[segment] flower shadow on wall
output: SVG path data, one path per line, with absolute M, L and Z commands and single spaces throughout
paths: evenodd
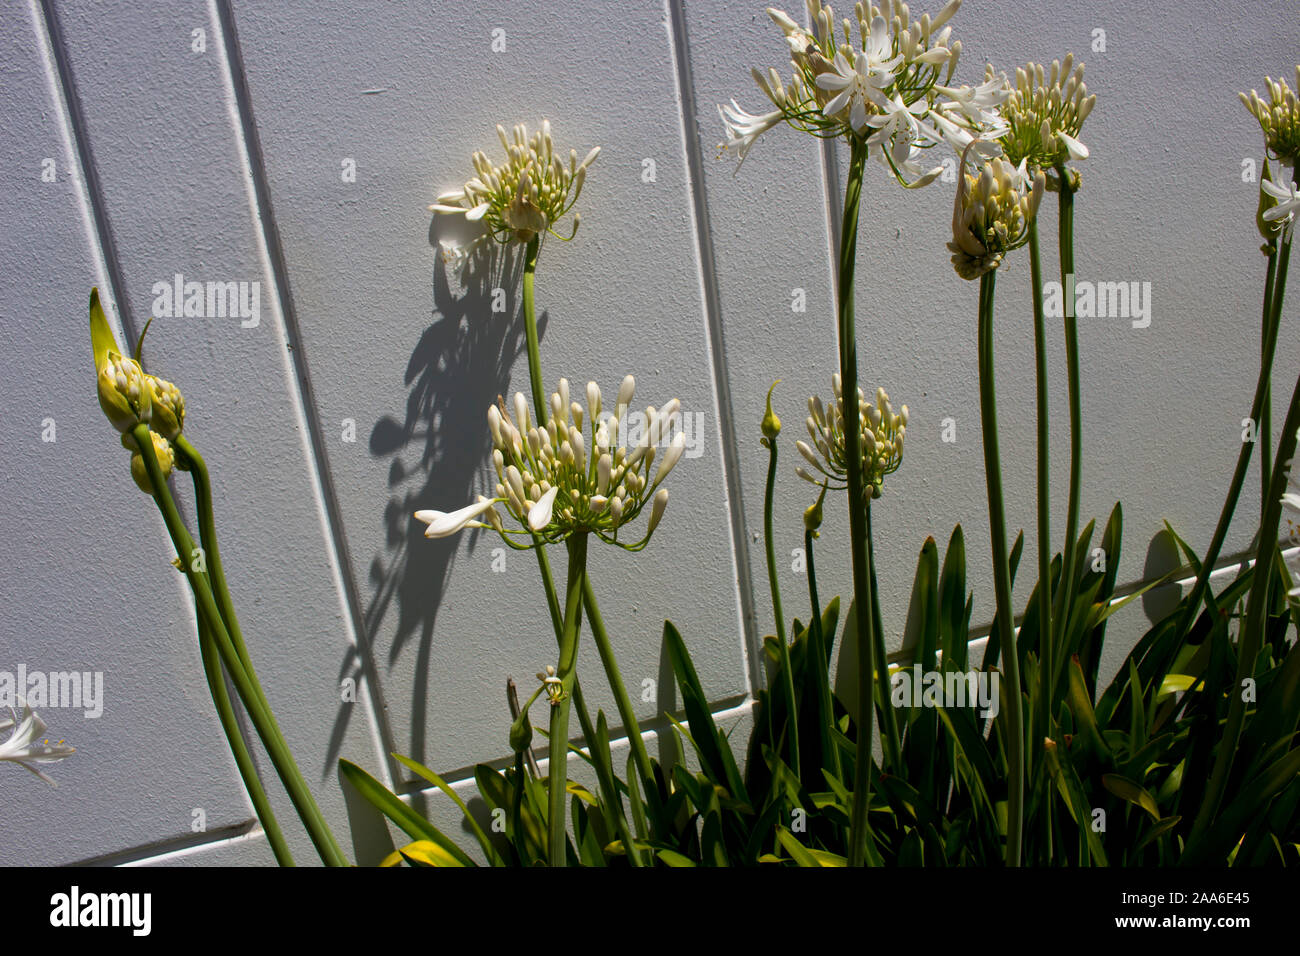
M 373 647 L 387 615 L 397 614 L 386 661 L 390 670 L 414 643 L 415 661 L 404 666 L 416 676 L 410 704 L 409 742 L 392 741 L 403 752 L 422 762 L 426 759 L 426 729 L 428 714 L 428 677 L 435 624 L 459 539 L 425 540 L 424 527 L 411 516 L 420 507 L 441 507 L 453 511 L 480 490 L 492 442 L 484 423 L 484 410 L 501 394 L 508 393 L 512 368 L 524 348 L 524 327 L 518 308 L 523 259 L 513 248 L 485 243 L 463 268 L 451 268 L 439 254 L 432 274 L 433 320 L 415 343 L 403 376 L 409 392 L 403 414 L 378 417 L 368 438 L 371 455 L 391 460 L 387 482 L 390 496 L 384 511 L 386 538 L 383 550 L 373 556 L 369 569 L 370 595 L 364 611 L 364 630 Z M 352 706 L 341 706 L 327 760 L 336 761 Z M 429 244 L 439 250 L 449 226 L 435 218 L 428 234 Z M 361 669 L 353 654 L 341 665 L 341 678 Z M 492 310 L 503 289 L 510 309 L 504 313 Z M 548 318 L 542 314 L 539 334 L 544 334 Z M 477 532 L 468 544 L 471 553 L 478 544 Z

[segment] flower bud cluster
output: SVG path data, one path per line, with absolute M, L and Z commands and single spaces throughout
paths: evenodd
M 831 377 L 835 401 L 827 407 L 817 395 L 809 398 L 806 426 L 812 443 L 797 441 L 797 449 L 821 477 L 800 466 L 795 469 L 800 477 L 812 483 L 839 490 L 847 487 L 847 458 L 845 446 L 845 422 L 841 376 L 837 373 Z M 875 404 L 868 402 L 860 387 L 857 391 L 861 452 L 863 460 L 863 480 L 872 498 L 880 498 L 884 477 L 900 467 L 909 413 L 905 404 L 896 413 L 884 388 L 877 388 Z M 814 529 L 821 519 L 819 498 L 816 515 L 806 516 L 806 520 L 816 520 L 808 528 Z
M 562 379 L 552 396 L 545 425 L 533 420 L 524 394 L 517 392 L 510 407 L 502 400 L 488 409 L 488 422 L 494 447 L 493 461 L 497 477 L 496 497 L 515 520 L 548 541 L 561 540 L 578 531 L 591 531 L 610 543 L 618 543 L 618 531 L 649 505 L 650 513 L 644 538 L 628 549 L 643 548 L 664 514 L 669 492 L 662 484 L 685 450 L 685 434 L 680 429 L 680 402 L 675 398 L 659 409 L 645 408 L 643 429 L 630 450 L 620 439 L 627 431 L 628 413 L 636 382 L 629 374 L 620 387 L 613 413 L 605 416 L 600 388 L 593 382 L 586 387 L 586 406 L 571 400 L 568 380 Z M 488 522 L 503 535 L 506 531 L 494 507 L 486 512 Z M 653 464 L 660 448 L 665 449 L 656 470 Z
M 1045 175 L 1039 169 L 1030 181 L 1024 159 L 1017 168 L 1002 157 L 994 157 L 984 162 L 977 172 L 966 172 L 966 162 L 971 150 L 968 146 L 955 196 L 952 227 L 953 239 L 948 244 L 954 268 L 963 279 L 973 280 L 998 267 L 1007 253 L 1027 243 L 1029 225 L 1035 216 L 1045 187 Z

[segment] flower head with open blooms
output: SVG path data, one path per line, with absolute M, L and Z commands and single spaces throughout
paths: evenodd
M 817 395 L 808 399 L 809 415 L 805 422 L 812 443 L 798 441 L 796 445 L 800 453 L 819 475 L 813 474 L 801 466 L 796 467 L 797 474 L 806 481 L 835 490 L 847 489 L 847 461 L 845 449 L 845 423 L 841 377 L 838 373 L 832 376 L 834 402 L 827 407 Z M 877 388 L 875 404 L 868 402 L 861 388 L 856 390 L 859 410 L 860 443 L 863 459 L 863 481 L 873 498 L 880 498 L 884 477 L 900 467 L 909 413 L 905 404 L 896 413 L 885 390 Z M 816 505 L 816 523 L 821 524 L 821 498 Z
M 1032 181 L 1027 172 L 1025 159 L 1016 167 L 1001 156 L 989 158 L 974 172 L 967 172 L 967 164 L 975 144 L 971 144 L 963 156 L 961 173 L 954 199 L 953 238 L 948 244 L 954 268 L 963 279 L 973 280 L 998 267 L 1007 253 L 1024 245 L 1028 241 L 1029 225 L 1036 214 L 1046 184 L 1042 170 L 1035 171 Z
M 836 20 L 833 9 L 819 0 L 806 0 L 813 28 L 810 32 L 781 11 L 769 7 L 768 14 L 784 32 L 793 71 L 790 83 L 785 85 L 776 70 L 751 71 L 756 83 L 777 109 L 764 114 L 750 114 L 735 102 L 719 108 L 728 135 L 719 152 L 733 150 L 742 162 L 757 137 L 783 120 L 796 128 L 823 138 L 842 136 L 864 138 L 869 156 L 885 165 L 902 185 L 911 188 L 927 185 L 942 173 L 942 166 L 925 170 L 920 161 L 924 150 L 944 140 L 946 131 L 939 126 L 970 127 L 976 125 L 959 111 L 938 111 L 945 83 L 950 82 L 960 53 L 960 41 L 950 42 L 950 28 L 945 25 L 958 9 L 962 0 L 950 0 L 936 16 L 913 20 L 906 2 L 882 0 L 879 5 L 855 4 L 853 19 Z
M 485 234 L 469 244 L 443 243 L 443 253 L 448 259 L 463 261 L 485 237 L 500 243 L 527 243 L 547 232 L 567 241 L 578 229 L 579 215 L 575 212 L 570 236 L 562 236 L 554 231 L 555 224 L 570 211 L 580 196 L 588 168 L 598 156 L 600 148 L 595 146 L 580 163 L 575 149 L 570 151 L 566 163 L 556 154 L 549 121 L 543 121 L 541 130 L 530 137 L 525 125 L 516 125 L 509 134 L 501 125 L 496 129 L 506 153 L 505 163 L 496 166 L 481 150 L 473 153 L 472 162 L 476 175 L 460 189 L 441 194 L 429 209 L 440 215 L 464 216 L 466 220 L 483 223 Z
M 67 745 L 61 740 L 53 744 L 44 737 L 47 727 L 26 701 L 20 698 L 21 718 L 11 708 L 9 717 L 0 717 L 0 731 L 11 730 L 9 738 L 0 745 L 0 760 L 17 763 L 53 787 L 57 787 L 57 783 L 37 766 L 57 762 L 74 753 L 75 749 Z
M 1031 62 L 1016 70 L 1016 82 L 1002 111 L 1008 125 L 1008 132 L 1001 140 L 1004 154 L 1011 164 L 1017 166 L 1024 162 L 1030 170 L 1062 170 L 1068 161 L 1087 159 L 1090 150 L 1079 140 L 1082 125 L 1094 107 L 1097 96 L 1089 94 L 1083 81 L 1084 67 L 1082 63 L 1075 65 L 1073 54 L 1068 54 L 1063 61 L 1053 61 L 1050 68 Z
M 1266 85 L 1270 98 L 1266 103 L 1254 89 L 1248 94 L 1239 94 L 1240 99 L 1260 123 L 1268 150 L 1272 157 L 1294 169 L 1300 160 L 1300 96 L 1296 95 L 1300 88 L 1300 64 L 1296 68 L 1296 90 L 1292 90 L 1284 80 L 1266 77 Z
M 488 409 L 488 422 L 494 447 L 493 461 L 497 477 L 496 495 L 451 513 L 420 511 L 415 516 L 428 524 L 427 537 L 450 535 L 466 527 L 491 527 L 515 548 L 529 548 L 532 544 L 516 544 L 513 538 L 535 536 L 544 542 L 558 542 L 579 531 L 592 532 L 605 541 L 633 551 L 643 549 L 661 520 L 668 501 L 668 489 L 662 484 L 685 452 L 685 435 L 681 428 L 680 402 L 675 398 L 657 410 L 651 406 L 641 413 L 629 410 L 636 383 L 629 374 L 620 387 L 613 413 L 605 416 L 600 388 L 593 382 L 586 387 L 586 407 L 570 399 L 569 381 L 562 379 L 551 399 L 548 419 L 543 426 L 533 420 L 525 395 L 517 392 L 510 406 L 502 399 Z M 636 519 L 648 507 L 650 512 L 643 538 L 632 544 L 620 540 L 620 528 Z M 499 503 L 521 528 L 508 528 L 496 507 Z M 630 449 L 621 439 L 636 434 Z M 664 450 L 656 470 L 654 463 L 660 449 Z

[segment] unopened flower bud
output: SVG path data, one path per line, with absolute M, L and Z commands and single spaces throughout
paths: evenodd
M 781 380 L 776 380 L 769 389 L 767 394 L 766 411 L 761 424 L 762 434 L 770 441 L 774 440 L 779 435 L 781 428 L 781 422 L 778 416 L 773 411 L 771 400 L 773 390 Z

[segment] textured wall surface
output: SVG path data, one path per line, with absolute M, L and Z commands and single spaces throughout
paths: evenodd
M 783 126 L 763 135 L 741 169 L 717 157 L 719 101 L 764 106 L 748 69 L 785 66 L 783 41 L 757 1 L 298 2 L 23 0 L 0 12 L 0 340 L 9 370 L 0 383 L 0 670 L 102 673 L 102 710 L 37 708 L 78 753 L 53 768 L 58 790 L 0 763 L 0 863 L 271 863 L 207 696 L 189 597 L 155 508 L 130 482 L 124 454 L 95 404 L 86 318 L 88 288 L 98 284 L 119 335 L 134 343 L 151 311 L 157 282 L 258 282 L 258 317 L 159 318 L 148 335 L 147 363 L 185 391 L 189 433 L 213 469 L 224 558 L 254 661 L 310 785 L 353 856 L 372 860 L 383 837 L 353 829 L 334 766 L 342 755 L 403 790 L 454 831 L 451 802 L 418 793 L 388 752 L 414 755 L 469 792 L 474 764 L 506 753 L 505 677 L 527 678 L 555 655 L 534 562 L 479 532 L 428 542 L 412 510 L 458 507 L 489 486 L 486 404 L 528 384 L 516 275 L 503 263 L 506 310 L 493 312 L 493 281 L 463 282 L 441 262 L 428 202 L 471 176 L 470 152 L 499 150 L 493 126 L 551 119 L 561 149 L 603 147 L 580 201 L 584 224 L 574 243 L 547 243 L 537 278 L 545 378 L 614 389 L 632 371 L 642 406 L 676 397 L 699 418 L 700 453 L 677 466 L 667 518 L 643 554 L 600 549 L 592 569 L 625 677 L 651 731 L 674 706 L 659 638 L 665 616 L 679 625 L 717 709 L 744 736 L 762 636 L 774 627 L 760 537 L 766 457 L 758 426 L 768 385 L 786 425 L 775 528 L 789 614 L 803 613 L 803 581 L 792 569 L 812 488 L 793 474 L 806 396 L 829 393 L 835 359 L 833 249 L 845 156 Z M 1263 160 L 1258 128 L 1235 94 L 1295 68 L 1297 29 L 1291 0 L 1255 3 L 1247 19 L 1219 2 L 966 2 L 953 24 L 964 45 L 960 80 L 1075 51 L 1099 100 L 1083 136 L 1092 149 L 1075 217 L 1081 280 L 1150 283 L 1150 325 L 1119 316 L 1081 320 L 1085 520 L 1125 504 L 1120 582 L 1134 588 L 1171 567 L 1162 521 L 1204 552 L 1235 460 L 1256 376 L 1262 266 L 1247 164 Z M 986 626 L 993 608 L 975 371 L 976 290 L 948 265 L 952 183 L 904 193 L 873 166 L 864 189 L 857 306 L 864 387 L 883 386 L 912 412 L 905 462 L 873 512 L 886 627 L 898 647 L 917 553 L 926 537 L 966 531 L 976 623 Z M 1021 567 L 1034 568 L 1034 380 L 1027 255 L 1016 255 L 999 285 L 998 382 L 1010 527 L 1031 529 Z M 1068 438 L 1060 325 L 1050 329 L 1055 528 L 1063 528 Z M 850 590 L 843 502 L 830 501 L 818 557 L 823 596 Z M 1114 669 L 1159 605 L 1147 600 L 1115 617 L 1107 666 Z M 590 640 L 579 657 L 592 706 L 615 711 Z M 1294 375 L 1300 334 L 1283 321 L 1277 379 Z M 1254 528 L 1240 520 L 1228 537 L 1225 566 L 1248 548 Z M 1238 513 L 1258 514 L 1258 476 L 1252 469 Z M 314 858 L 298 826 L 285 823 L 300 859 Z M 1040 230 L 1054 236 L 1057 216 L 1049 196 Z M 1289 389 L 1274 391 L 1280 422 Z

